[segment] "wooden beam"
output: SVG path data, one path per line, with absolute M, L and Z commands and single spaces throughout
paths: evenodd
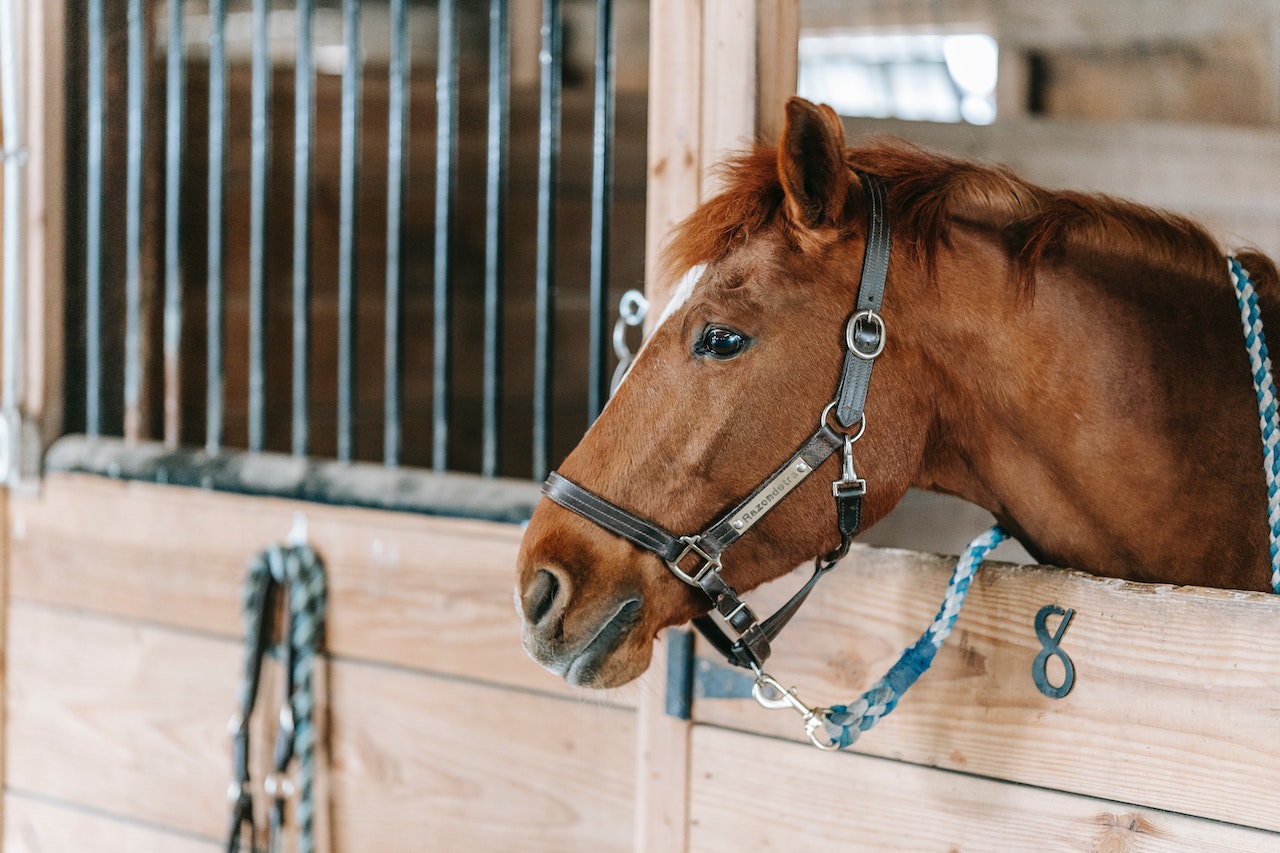
M 26 164 L 25 273 L 24 299 L 26 316 L 23 410 L 38 430 L 33 436 L 41 446 L 23 450 L 36 465 L 43 448 L 63 431 L 63 331 L 65 260 L 65 154 L 66 120 L 63 94 L 66 90 L 65 21 L 66 9 L 64 0 L 49 0 L 41 3 L 16 3 L 20 16 L 25 17 L 25 82 L 26 145 L 30 153 Z
M 646 292 L 650 301 L 649 324 L 658 318 L 675 282 L 659 280 L 659 261 L 665 240 L 673 227 L 693 211 L 699 200 L 702 165 L 701 121 L 703 90 L 701 85 L 703 16 L 701 0 L 650 0 L 650 32 L 648 140 L 648 172 L 646 230 Z
M 694 734 L 695 782 L 692 798 L 692 848 L 704 853 L 740 853 L 745 850 L 873 850 L 885 853 L 911 853 L 922 850 L 1033 850 L 1148 851 L 1157 853 L 1199 853 L 1209 849 L 1257 853 L 1276 849 L 1277 838 L 1274 834 L 1147 809 L 859 755 L 830 755 L 799 744 L 783 743 L 736 732 L 698 727 Z M 739 791 L 758 778 L 767 785 L 767 793 L 751 798 L 749 808 L 726 803 L 726 792 Z
M 238 638 L 241 634 L 239 592 L 248 561 L 270 545 L 285 540 L 298 519 L 304 523 L 309 541 L 329 567 L 331 608 L 327 647 L 335 654 L 567 695 L 583 695 L 529 659 L 519 644 L 521 624 L 512 601 L 520 527 L 513 525 L 346 508 L 110 480 L 92 475 L 47 475 L 42 496 L 15 496 L 11 502 L 12 552 L 12 594 L 17 600 L 84 608 L 104 614 Z M 636 702 L 633 694 L 624 690 L 592 698 L 626 706 Z
M 1280 832 L 1280 817 L 1256 791 L 1280 788 L 1280 744 L 1264 734 L 1274 728 L 1280 693 L 1280 596 L 1132 584 L 1060 570 L 987 564 L 979 571 L 954 633 L 933 664 L 893 713 L 858 741 L 855 751 Z M 791 623 L 775 646 L 769 672 L 787 685 L 797 685 L 804 700 L 821 705 L 852 702 L 891 666 L 903 648 L 914 643 L 936 612 L 954 561 L 915 553 L 858 547 Z M 1058 647 L 1074 662 L 1075 684 L 1065 698 L 1050 699 L 1036 688 L 1032 670 L 1044 648 L 1034 628 L 1038 612 L 1048 604 L 1075 611 Z M 760 709 L 752 700 L 706 700 L 694 704 L 695 721 L 804 740 L 797 714 Z M 752 604 L 767 613 L 799 582 L 795 579 L 759 591 Z M 1060 662 L 1045 655 L 1050 683 L 1061 684 Z M 1056 632 L 1059 616 L 1045 626 Z
M 450 850 L 628 851 L 634 798 L 634 715 L 628 711 L 343 659 L 330 666 L 327 742 L 334 760 L 327 783 L 332 830 L 331 850 L 419 851 L 427 838 L 433 847 Z M 225 724 L 236 702 L 241 656 L 240 643 L 192 632 L 22 602 L 12 608 L 8 790 L 117 822 L 127 822 L 200 839 L 222 837 L 228 812 L 224 794 L 231 771 Z M 271 741 L 257 731 L 255 754 L 270 752 Z M 101 849 L 86 842 L 51 849 Z
M 225 849 L 224 844 L 211 838 L 205 839 L 83 810 L 70 805 L 43 800 L 27 794 L 11 791 L 4 796 L 5 821 L 4 828 L 4 849 L 10 853 L 54 853 L 58 851 L 92 850 L 96 853 L 216 853 Z

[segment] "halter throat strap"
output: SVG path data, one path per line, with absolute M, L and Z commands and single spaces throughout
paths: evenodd
M 770 654 L 770 645 L 810 593 L 819 578 L 836 565 L 847 552 L 859 528 L 866 484 L 854 471 L 850 450 L 865 426 L 864 408 L 873 362 L 885 346 L 885 324 L 879 313 L 885 286 L 891 244 L 884 181 L 877 176 L 859 172 L 868 200 L 868 234 L 856 309 L 846 324 L 846 354 L 837 396 L 824 413 L 818 428 L 802 446 L 749 496 L 698 535 L 680 536 L 615 504 L 553 471 L 543 486 L 543 494 L 556 503 L 662 559 L 676 578 L 706 593 L 732 636 L 706 615 L 694 620 L 695 625 L 731 663 L 759 671 Z M 837 451 L 843 451 L 842 475 L 832 485 L 841 542 L 835 551 L 816 560 L 813 575 L 793 597 L 763 622 L 721 576 L 721 555 Z M 827 423 L 827 414 L 834 408 L 836 422 L 847 431 L 857 426 L 856 435 L 839 433 Z

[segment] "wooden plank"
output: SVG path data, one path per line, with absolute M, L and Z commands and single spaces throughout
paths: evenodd
M 78 853 L 89 849 L 97 853 L 216 853 L 224 848 L 218 841 L 190 836 L 38 799 L 11 791 L 4 797 L 5 819 L 3 848 L 8 853 Z
M 1078 796 L 858 755 L 827 754 L 798 745 L 700 726 L 694 730 L 694 780 L 690 849 L 699 853 L 740 853 L 744 850 L 785 853 L 798 850 L 850 851 L 1027 850 L 1168 853 L 1275 851 L 1280 840 L 1275 834 Z
M 757 125 L 757 82 L 758 64 L 757 41 L 758 3 L 739 0 L 703 0 L 701 155 L 703 175 L 702 198 L 715 193 L 714 176 L 708 170 L 731 153 L 750 146 L 755 140 Z
M 635 788 L 635 714 L 613 708 L 430 678 L 368 666 L 337 664 L 333 667 L 334 813 L 334 851 L 418 852 L 425 849 L 471 851 L 629 851 Z
M 15 496 L 11 504 L 12 546 L 12 594 L 16 599 L 85 608 L 97 612 L 240 637 L 239 591 L 248 561 L 267 546 L 285 540 L 297 518 L 304 519 L 309 540 L 328 566 L 331 599 L 327 644 L 333 654 L 482 679 L 568 695 L 582 695 L 528 659 L 520 644 L 520 622 L 512 602 L 516 554 L 521 533 L 519 526 L 346 508 L 207 492 L 196 489 L 121 482 L 85 475 L 49 475 L 41 496 Z M 634 695 L 625 689 L 594 698 L 634 706 Z
M 420 851 L 425 837 L 442 850 L 623 850 L 629 846 L 634 792 L 635 716 L 628 711 L 340 660 L 329 667 L 331 776 L 327 781 L 334 850 Z M 111 817 L 201 837 L 221 838 L 228 810 L 225 796 L 230 760 L 225 724 L 237 697 L 240 645 L 221 639 L 20 602 L 11 614 L 8 748 L 10 789 Z M 270 752 L 270 741 L 259 731 L 254 754 Z
M 784 106 L 787 98 L 796 92 L 798 76 L 798 44 L 800 28 L 800 0 L 777 0 L 773 2 L 758 4 L 757 53 L 757 91 L 756 96 L 757 140 L 766 144 L 775 144 L 781 135 L 784 117 Z
M 868 134 L 893 134 L 954 154 L 1007 164 L 1022 176 L 1047 186 L 1104 192 L 1181 213 L 1203 222 L 1225 246 L 1256 245 L 1273 256 L 1280 252 L 1280 172 L 1258 168 L 1256 164 L 1280 162 L 1280 135 L 1269 129 L 1180 124 L 1168 122 L 1080 122 L 1012 117 L 985 127 L 870 119 L 844 119 L 851 145 Z
M 5 742 L 8 787 L 122 817 L 211 838 L 221 837 L 228 814 L 226 790 L 231 771 L 226 724 L 236 701 L 240 661 L 238 643 L 64 612 L 17 602 L 10 609 Z
M 638 707 L 636 756 L 637 768 L 634 851 L 638 853 L 678 853 L 687 849 L 689 813 L 689 755 L 691 722 L 666 714 L 667 678 L 667 645 L 672 635 L 669 630 L 655 648 L 653 662 L 643 678 L 650 689 L 644 690 Z
M 1272 830 L 1280 830 L 1280 816 L 1257 791 L 1280 788 L 1280 745 L 1273 736 L 1280 707 L 1280 596 L 1133 584 L 1042 568 L 1016 568 L 987 564 L 980 570 L 956 629 L 933 665 L 894 711 L 855 745 L 857 751 Z M 935 614 L 954 561 L 917 554 L 857 547 L 776 642 L 769 670 L 813 704 L 852 702 L 919 636 Z M 1032 683 L 1032 666 L 1042 647 L 1033 628 L 1037 611 L 1051 603 L 1076 611 L 1060 645 L 1075 664 L 1075 685 L 1065 699 L 1047 699 Z M 766 712 L 749 700 L 705 700 L 695 703 L 695 720 L 801 738 L 798 716 L 787 712 Z M 777 588 L 760 591 L 761 613 L 787 592 Z
M 658 280 L 660 251 L 672 227 L 693 211 L 700 197 L 702 88 L 700 84 L 702 60 L 702 12 L 700 0 L 650 0 L 650 31 L 647 211 L 646 216 L 645 289 L 651 305 L 648 317 L 650 324 L 658 318 L 676 282 Z
M 26 113 L 25 142 L 30 153 L 26 168 L 25 255 L 24 309 L 26 313 L 23 411 L 38 423 L 41 442 L 46 445 L 62 432 L 63 409 L 62 384 L 64 357 L 63 318 L 65 267 L 65 99 L 49 95 L 65 91 L 66 63 L 65 59 L 66 13 L 64 2 L 16 3 L 20 17 L 25 17 L 25 89 L 23 96 Z M 35 455 L 41 448 L 27 451 Z

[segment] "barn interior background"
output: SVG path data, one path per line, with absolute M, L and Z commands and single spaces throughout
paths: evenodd
M 235 706 L 241 662 L 240 585 L 251 557 L 300 529 L 329 568 L 329 623 L 321 685 L 320 847 L 329 850 L 446 850 L 1015 849 L 1273 849 L 1280 826 L 1263 793 L 1280 784 L 1274 709 L 1280 706 L 1280 606 L 1267 596 L 1120 585 L 1049 570 L 984 568 L 955 642 L 904 706 L 850 755 L 818 756 L 793 724 L 695 678 L 689 720 L 669 715 L 664 661 L 639 686 L 584 701 L 523 657 L 511 597 L 515 547 L 542 474 L 570 449 L 600 407 L 614 363 L 610 339 L 620 294 L 640 286 L 660 305 L 666 283 L 645 280 L 663 233 L 715 187 L 709 167 L 746 139 L 776 136 L 782 99 L 794 89 L 840 105 L 850 134 L 890 131 L 953 152 L 1004 162 L 1035 181 L 1131 197 L 1200 218 L 1226 243 L 1280 250 L 1280 6 L 1269 0 L 1104 2 L 737 0 L 434 0 L 6 0 L 0 3 L 0 103 L 4 135 L 3 459 L 5 467 L 3 846 L 6 851 L 222 850 L 231 759 L 225 723 Z M 869 547 L 798 620 L 777 667 L 825 702 L 856 696 L 930 617 L 950 566 L 944 559 Z M 983 525 L 973 511 L 918 494 L 866 542 L 949 553 Z M 1040 695 L 1029 674 L 1040 650 L 1033 615 L 1052 602 L 1079 613 L 1064 641 L 1079 683 L 1063 700 Z M 746 815 L 724 797 L 754 775 L 769 794 Z M 255 779 L 262 779 L 272 720 L 255 721 Z

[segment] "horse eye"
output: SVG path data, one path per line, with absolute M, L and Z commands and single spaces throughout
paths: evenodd
M 729 359 L 738 355 L 746 348 L 747 338 L 741 333 L 729 328 L 717 326 L 709 326 L 704 331 L 696 348 L 696 353 L 718 359 Z

